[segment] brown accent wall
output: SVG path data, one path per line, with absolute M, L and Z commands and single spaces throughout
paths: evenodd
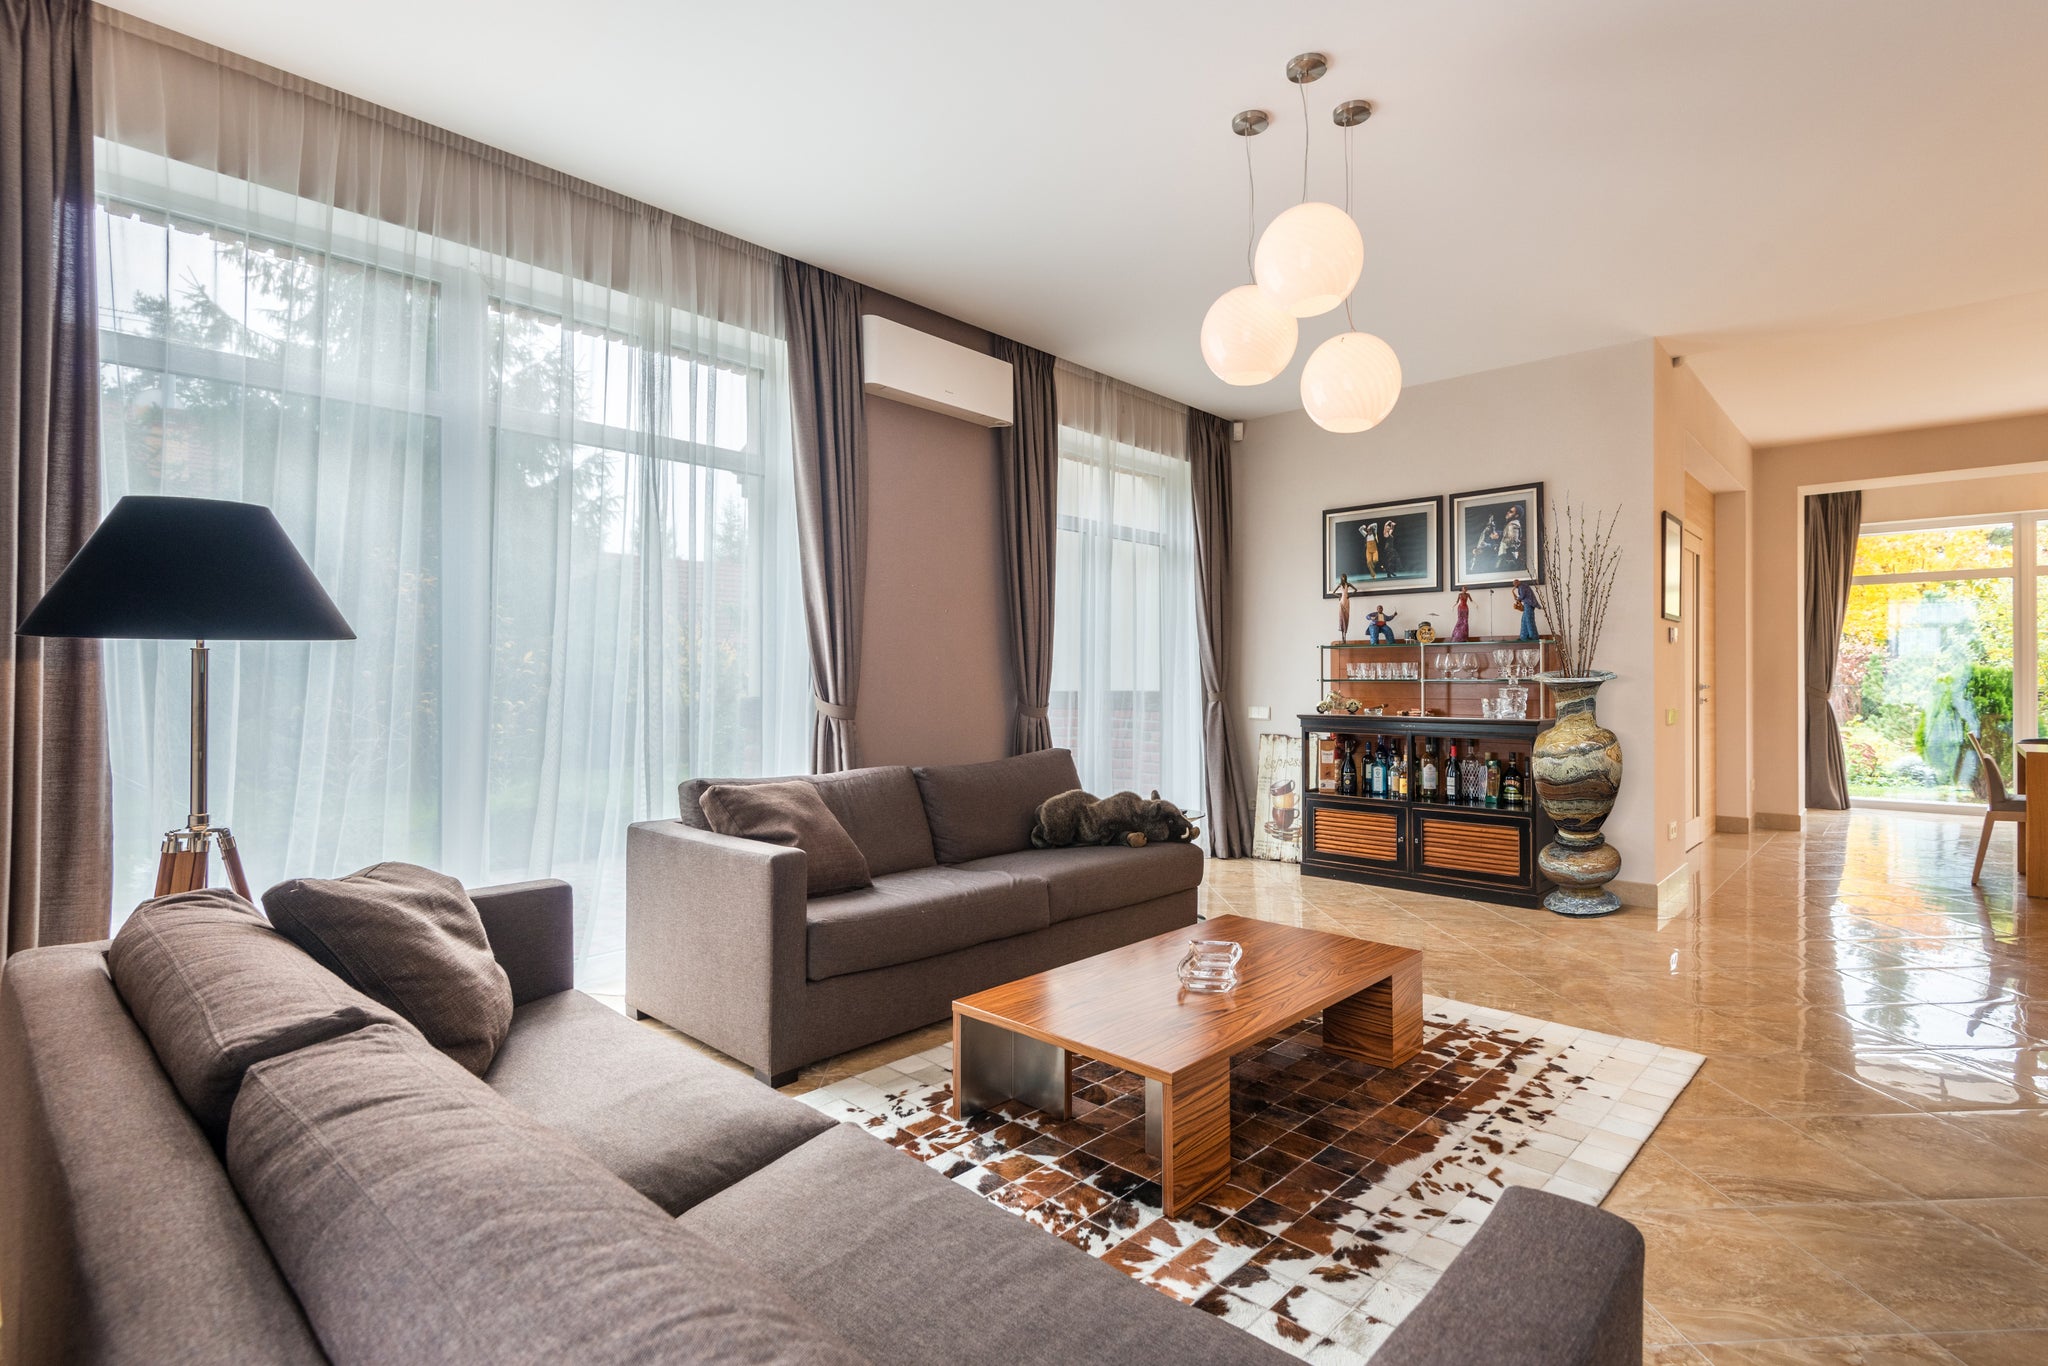
M 866 397 L 870 469 L 868 563 L 857 722 L 864 765 L 972 762 L 1004 755 L 1013 695 L 1002 587 L 1000 510 L 994 431 L 871 394 Z M 864 288 L 861 309 L 978 350 L 993 352 L 992 334 L 879 291 Z

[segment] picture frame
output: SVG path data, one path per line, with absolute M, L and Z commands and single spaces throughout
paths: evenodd
M 1536 482 L 1455 494 L 1449 497 L 1446 558 L 1451 564 L 1450 587 L 1455 590 L 1511 586 L 1517 580 L 1535 584 L 1544 583 L 1543 543 L 1545 514 L 1544 483 Z
M 1340 577 L 1349 581 L 1353 594 L 1382 595 L 1443 591 L 1442 547 L 1442 499 L 1440 495 L 1325 510 L 1322 516 L 1322 597 L 1338 597 Z
M 1665 621 L 1681 622 L 1683 613 L 1683 545 L 1684 525 L 1681 519 L 1669 511 L 1662 512 L 1661 559 L 1661 591 L 1660 614 Z

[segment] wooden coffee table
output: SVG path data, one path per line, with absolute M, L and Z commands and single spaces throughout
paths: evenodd
M 960 1119 L 1013 1098 L 1063 1119 L 1071 1113 L 1073 1054 L 1080 1054 L 1137 1073 L 1145 1079 L 1147 1151 L 1160 1160 L 1164 1209 L 1176 1215 L 1226 1180 L 1230 1173 L 1230 1055 L 1320 1010 L 1326 1050 L 1381 1066 L 1402 1065 L 1420 1049 L 1422 951 L 1236 916 L 1222 916 L 954 1001 L 954 1116 Z M 1234 940 L 1244 947 L 1239 986 L 1229 993 L 1201 994 L 1181 990 L 1176 970 L 1191 938 Z

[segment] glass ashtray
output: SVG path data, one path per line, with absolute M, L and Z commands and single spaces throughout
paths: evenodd
M 1218 993 L 1230 991 L 1239 984 L 1238 965 L 1243 955 L 1242 945 L 1234 941 L 1197 939 L 1190 941 L 1187 951 L 1178 967 L 1178 975 L 1184 989 L 1195 992 Z

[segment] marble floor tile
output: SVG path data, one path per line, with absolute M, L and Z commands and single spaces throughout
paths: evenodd
M 2048 1168 L 2023 1156 L 1990 1137 L 1971 1131 L 1953 1116 L 1919 1115 L 1848 1115 L 1802 1118 L 1792 1122 L 1803 1134 L 1925 1200 L 1996 1196 L 2048 1196 Z
M 1908 1192 L 1852 1159 L 1813 1140 L 1784 1119 L 1766 1118 L 1668 1120 L 1657 1132 L 1658 1147 L 1739 1206 L 1894 1200 L 1907 1198 Z
M 2048 1197 L 1950 1200 L 1939 1202 L 1942 1209 L 1992 1236 L 2018 1253 L 2044 1265 L 2048 1265 Z
M 1955 1359 L 1935 1341 L 1915 1334 L 1829 1338 L 1816 1338 L 1705 1345 L 1701 1350 L 1711 1366 L 1955 1366 Z
M 1963 1366 L 2039 1366 L 2048 1360 L 2048 1332 L 2038 1331 L 1935 1335 L 1932 1340 L 1949 1352 Z
M 1772 1207 L 1753 1210 L 1754 1218 L 1858 1287 L 1920 1332 L 2048 1328 L 2048 1270 L 1937 1206 L 1915 1203 Z
M 1645 1299 L 1691 1343 L 1770 1338 L 1893 1333 L 1910 1328 L 1899 1317 L 1743 1209 L 1640 1213 L 1631 1217 L 1646 1240 Z

